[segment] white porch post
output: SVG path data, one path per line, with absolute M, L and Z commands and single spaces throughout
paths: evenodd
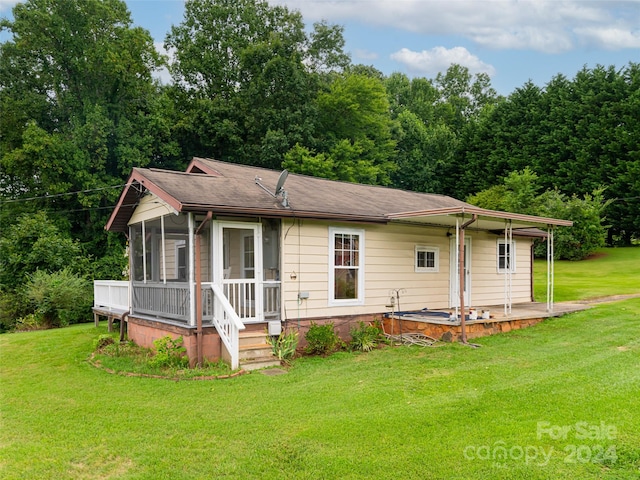
M 505 277 L 505 296 L 504 315 L 507 316 L 512 312 L 512 271 L 513 267 L 512 262 L 512 256 L 515 260 L 515 253 L 513 250 L 513 241 L 512 224 L 510 220 L 505 221 L 505 236 L 504 243 L 505 241 L 504 251 L 505 259 L 504 257 Z
M 165 228 L 164 215 L 160 217 L 161 219 L 161 245 L 162 265 L 162 269 L 163 283 L 165 284 L 167 283 L 166 268 L 166 261 L 165 238 Z
M 548 235 L 547 236 L 547 312 L 553 312 L 554 306 L 554 236 L 554 232 L 553 227 L 549 225 L 547 231 Z
M 458 268 L 458 276 L 459 274 L 459 267 L 460 263 L 459 252 L 459 220 L 460 219 L 456 218 L 456 225 L 455 248 L 455 267 L 453 268 Z M 455 310 L 456 319 L 458 318 L 460 306 L 461 306 L 460 297 L 460 288 L 459 275 L 458 277 L 458 281 L 453 282 L 455 286 L 454 291 L 455 297 L 457 300 L 453 303 L 457 303 Z
M 147 283 L 147 266 L 146 257 L 147 259 L 146 252 L 146 235 L 145 220 L 143 220 L 141 225 L 142 229 L 142 240 L 143 262 L 143 283 Z
M 195 291 L 196 293 L 195 278 L 195 222 L 193 213 L 188 213 L 188 222 L 189 256 L 189 297 L 190 301 L 189 324 L 194 327 L 196 323 L 196 298 Z

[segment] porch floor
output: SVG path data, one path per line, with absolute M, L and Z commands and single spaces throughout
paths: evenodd
M 466 332 L 468 338 L 480 337 L 528 327 L 551 317 L 559 317 L 566 314 L 587 309 L 589 305 L 582 303 L 555 303 L 553 311 L 548 313 L 546 303 L 530 302 L 531 303 L 513 304 L 510 313 L 505 314 L 504 305 L 474 306 L 480 316 L 483 310 L 490 312 L 490 318 L 486 319 L 481 318 L 469 320 L 467 311 Z M 383 321 L 384 329 L 386 334 L 419 333 L 437 339 L 447 341 L 454 341 L 462 338 L 462 331 L 460 319 L 449 320 L 452 309 L 436 309 L 430 310 L 399 312 L 392 314 L 387 314 Z
M 570 313 L 583 310 L 591 307 L 584 303 L 571 303 L 567 302 L 555 303 L 552 312 L 547 311 L 547 307 L 546 303 L 536 302 L 513 304 L 510 313 L 505 314 L 504 305 L 475 306 L 473 307 L 478 313 L 479 318 L 484 311 L 490 311 L 490 319 L 482 319 L 470 320 L 468 316 L 469 307 L 466 307 L 466 324 L 469 325 L 479 323 L 490 323 L 519 320 L 532 319 L 539 319 L 553 317 L 558 317 Z M 452 311 L 455 312 L 455 309 L 447 308 L 449 309 L 427 309 L 419 311 L 415 311 L 397 312 L 393 314 L 393 318 L 398 320 L 403 319 L 442 325 L 460 325 L 460 319 L 450 320 L 449 316 Z M 392 318 L 392 315 L 388 314 L 386 318 Z

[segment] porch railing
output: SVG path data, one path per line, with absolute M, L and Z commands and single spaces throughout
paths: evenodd
M 212 302 L 213 313 L 212 320 L 230 357 L 231 368 L 236 369 L 239 365 L 239 331 L 246 329 L 238 315 L 220 287 L 215 284 L 211 284 L 210 287 L 213 293 Z
M 188 323 L 190 318 L 190 310 L 189 287 L 187 283 L 177 283 L 156 284 L 152 283 L 134 283 L 133 287 L 132 304 L 134 313 L 144 314 L 178 321 Z
M 255 311 L 256 301 L 256 285 L 254 280 L 250 279 L 234 279 L 232 280 L 223 280 L 223 292 L 225 296 L 234 309 L 240 319 L 245 320 L 252 320 L 256 318 L 257 312 Z
M 280 281 L 263 281 L 263 298 L 264 308 L 263 308 L 265 320 L 280 320 L 280 304 L 281 306 L 280 297 L 281 293 Z
M 110 311 L 116 310 L 129 311 L 130 307 L 129 302 L 129 281 L 101 280 L 94 280 L 94 307 L 99 308 L 103 308 Z

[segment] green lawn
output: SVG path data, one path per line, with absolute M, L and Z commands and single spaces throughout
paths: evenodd
M 594 256 L 586 260 L 577 262 L 565 261 L 554 261 L 555 279 L 554 300 L 559 301 L 581 300 L 616 295 L 640 293 L 640 247 L 602 249 Z M 534 268 L 534 291 L 536 300 L 545 302 L 546 297 L 546 279 L 547 269 L 545 260 L 536 260 Z
M 86 324 L 63 329 L 0 335 L 0 477 L 6 479 L 323 479 L 398 478 L 421 479 L 638 479 L 640 473 L 640 298 L 609 304 L 542 323 L 531 328 L 477 340 L 482 349 L 450 343 L 438 348 L 402 347 L 388 348 L 365 354 L 339 353 L 327 358 L 298 358 L 286 375 L 268 376 L 258 373 L 217 381 L 174 381 L 111 375 L 87 363 L 94 339 L 107 329 Z M 506 458 L 492 456 L 506 451 Z

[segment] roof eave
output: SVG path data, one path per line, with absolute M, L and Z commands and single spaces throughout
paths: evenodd
M 562 226 L 573 226 L 573 221 L 558 219 L 499 211 L 485 209 L 473 206 L 460 206 L 456 207 L 451 207 L 421 211 L 401 212 L 387 215 L 390 220 L 418 218 L 419 217 L 427 217 L 443 215 L 455 215 L 474 214 L 480 217 L 485 217 L 516 221 L 533 225 Z
M 127 182 L 111 215 L 105 226 L 105 230 L 110 231 L 115 231 L 126 232 L 126 228 L 122 226 L 127 224 L 132 215 L 139 200 L 140 195 L 136 192 L 135 195 L 135 203 L 131 203 L 131 193 L 135 187 L 135 185 L 139 185 L 146 190 L 152 193 L 166 203 L 177 212 L 181 212 L 183 208 L 182 204 L 175 198 L 149 179 L 138 169 L 134 168 Z M 124 202 L 129 198 L 129 202 Z M 124 215 L 125 219 L 120 218 Z

